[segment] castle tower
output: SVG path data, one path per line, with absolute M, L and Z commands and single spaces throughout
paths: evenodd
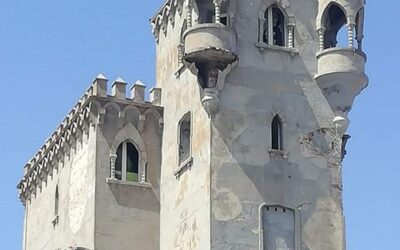
M 345 250 L 345 225 L 342 203 L 342 162 L 348 137 L 345 133 L 349 124 L 348 115 L 355 98 L 367 85 L 368 79 L 364 72 L 366 57 L 362 51 L 364 8 L 364 0 L 186 0 L 168 0 L 152 20 L 157 52 L 157 87 L 163 90 L 164 124 L 162 147 L 160 210 L 160 249 L 202 249 Z M 338 43 L 338 32 L 344 27 L 347 31 L 347 44 L 341 48 Z
M 345 250 L 345 225 L 342 202 L 342 161 L 346 151 L 348 116 L 356 96 L 367 86 L 368 80 L 365 71 L 366 56 L 362 51 L 364 8 L 364 0 L 168 0 L 151 21 L 157 45 L 156 86 L 150 92 L 150 102 L 145 99 L 145 85 L 138 80 L 131 88 L 131 95 L 127 94 L 127 83 L 119 77 L 109 88 L 106 76 L 99 75 L 57 129 L 24 168 L 24 176 L 18 186 L 21 200 L 25 207 L 24 250 L 87 249 L 94 250 L 172 250 L 242 249 L 251 250 Z M 344 29 L 347 38 L 344 47 L 338 43 L 339 31 Z
M 123 250 L 134 249 L 153 250 L 159 248 L 159 218 L 160 170 L 163 109 L 160 105 L 161 89 L 153 88 L 150 93 L 151 101 L 145 101 L 145 85 L 138 80 L 131 88 L 131 94 L 126 94 L 127 84 L 122 78 L 115 79 L 110 89 L 106 77 L 99 75 L 46 143 L 24 168 L 24 176 L 18 186 L 21 200 L 25 207 L 24 239 L 23 250 L 107 250 L 114 249 Z

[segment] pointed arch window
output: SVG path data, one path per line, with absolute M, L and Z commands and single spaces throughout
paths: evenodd
M 339 34 L 340 34 L 342 29 L 346 29 L 345 24 L 346 26 L 347 20 L 346 15 L 342 8 L 337 5 L 338 4 L 332 3 L 326 11 L 324 15 L 324 26 L 325 30 L 324 37 L 324 49 L 333 48 L 333 47 L 337 47 L 338 43 Z
M 139 178 L 139 154 L 137 149 L 135 145 L 129 141 L 125 141 L 118 146 L 116 155 L 115 170 L 115 178 L 118 180 L 129 181 L 134 182 L 138 182 Z
M 287 42 L 287 22 L 284 14 L 280 8 L 276 5 L 272 5 L 265 11 L 264 16 L 265 21 L 263 25 L 262 42 L 268 45 L 282 46 L 286 46 Z
M 271 126 L 271 145 L 273 150 L 283 150 L 283 139 L 282 122 L 281 117 L 280 119 L 279 115 L 276 115 L 273 120 Z

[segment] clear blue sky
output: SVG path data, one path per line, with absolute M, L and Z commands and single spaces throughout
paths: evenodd
M 0 198 L 0 249 L 21 249 L 23 217 L 23 208 L 17 197 L 16 185 L 21 177 L 23 166 L 50 135 L 98 73 L 103 72 L 113 81 L 119 75 L 132 84 L 137 78 L 149 85 L 154 84 L 154 42 L 148 20 L 161 5 L 162 0 L 139 1 L 135 0 L 79 0 L 72 1 L 50 0 L 31 1 L 21 0 L 0 0 L 0 104 L 1 108 L 0 125 Z M 367 6 L 365 49 L 368 55 L 368 74 L 370 78 L 370 85 L 357 100 L 351 114 L 352 123 L 349 132 L 353 136 L 348 146 L 348 155 L 344 163 L 344 184 L 345 212 L 347 219 L 347 241 L 349 250 L 399 250 L 398 238 L 400 234 L 400 186 L 399 133 L 400 83 L 396 74 L 400 72 L 399 53 L 400 29 L 396 26 L 400 0 L 369 0 Z

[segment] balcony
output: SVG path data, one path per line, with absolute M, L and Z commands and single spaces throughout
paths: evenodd
M 201 64 L 218 63 L 218 64 L 222 63 L 222 68 L 227 65 L 237 60 L 236 51 L 236 36 L 233 30 L 228 26 L 217 23 L 206 23 L 204 24 L 197 24 L 193 27 L 187 30 L 184 35 L 185 49 L 185 53 L 184 60 L 190 63 Z
M 368 78 L 365 73 L 366 56 L 362 51 L 348 48 L 330 48 L 322 51 L 317 55 L 318 65 L 318 73 L 315 78 L 328 101 L 335 113 L 346 114 L 349 112 L 353 104 L 355 97 L 368 85 Z

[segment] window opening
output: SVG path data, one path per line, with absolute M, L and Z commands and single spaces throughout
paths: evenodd
M 215 6 L 211 0 L 196 0 L 196 2 L 198 10 L 198 23 L 213 23 L 215 16 Z
M 275 5 L 270 7 L 266 10 L 264 17 L 265 19 L 263 30 L 263 42 L 270 45 L 282 46 L 286 46 L 286 33 L 287 33 L 285 16 L 281 10 L 278 6 Z
M 115 164 L 115 178 L 118 180 L 123 180 L 127 181 L 136 182 L 140 179 L 138 178 L 139 168 L 139 155 L 138 151 L 135 146 L 135 145 L 129 142 L 125 141 L 118 146 L 117 151 L 117 156 Z
M 265 206 L 262 210 L 261 216 L 262 224 L 262 238 L 263 248 L 261 249 L 267 250 L 276 249 L 295 250 L 296 243 L 295 236 L 295 214 L 293 210 L 284 208 L 279 206 Z
M 325 21 L 324 19 L 325 24 L 324 47 L 325 49 L 335 47 L 337 47 L 338 43 L 338 36 L 340 30 L 341 32 L 340 40 L 343 40 L 343 30 L 341 31 L 342 27 L 345 31 L 346 29 L 346 16 L 342 9 L 337 5 L 335 4 L 331 4 L 331 5 L 328 9 L 326 14 L 325 15 Z M 346 34 L 345 38 L 347 39 L 347 32 L 345 32 Z
M 191 154 L 191 115 L 189 111 L 183 118 L 182 118 L 179 124 L 179 164 L 183 163 L 190 158 Z
M 282 131 L 282 122 L 279 116 L 275 116 L 272 122 L 271 129 L 272 147 L 272 149 L 277 150 L 283 150 L 283 146 L 282 144 L 283 140 Z
M 55 216 L 58 216 L 59 212 L 59 191 L 58 186 L 56 186 L 55 197 L 55 203 L 54 212 Z

